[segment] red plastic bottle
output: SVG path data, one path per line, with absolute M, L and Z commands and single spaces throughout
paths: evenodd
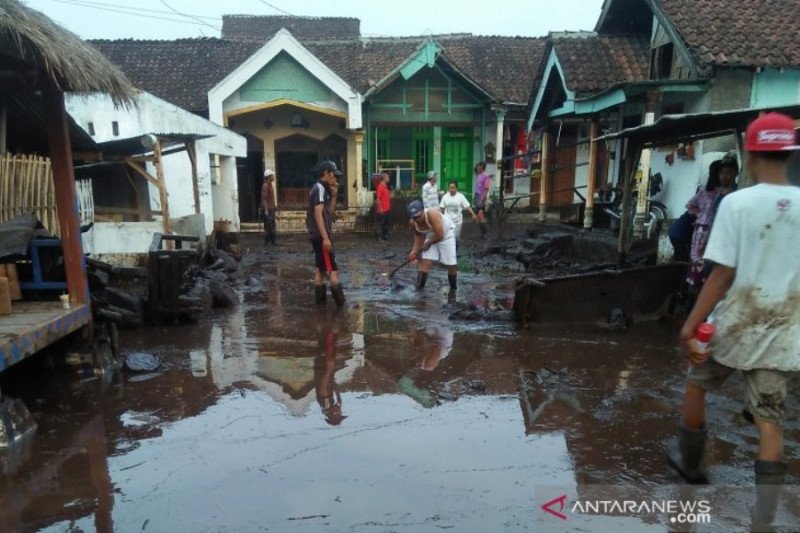
M 697 342 L 698 347 L 702 350 L 706 350 L 710 342 L 715 335 L 716 329 L 714 325 L 706 322 L 699 325 L 697 328 L 695 335 L 695 339 Z

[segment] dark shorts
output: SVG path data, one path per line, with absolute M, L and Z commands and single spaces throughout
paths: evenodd
M 480 211 L 484 211 L 486 210 L 485 199 L 481 199 L 479 195 L 476 193 L 473 198 L 473 205 L 475 209 L 476 212 Z
M 335 271 L 338 271 L 338 265 L 336 264 L 335 255 L 333 249 L 329 251 L 324 250 L 321 239 L 311 239 L 312 246 L 314 251 L 315 259 L 315 263 L 319 271 L 323 273 L 327 273 Z

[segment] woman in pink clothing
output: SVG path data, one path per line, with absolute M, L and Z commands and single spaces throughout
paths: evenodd
M 709 177 L 705 187 L 697 192 L 695 196 L 687 203 L 687 211 L 696 216 L 691 246 L 690 259 L 692 263 L 687 276 L 687 281 L 690 286 L 700 289 L 705 280 L 705 271 L 703 261 L 703 256 L 716 209 L 721 197 L 736 189 L 735 179 L 738 168 L 727 164 L 723 164 L 722 159 L 711 163 L 709 170 Z

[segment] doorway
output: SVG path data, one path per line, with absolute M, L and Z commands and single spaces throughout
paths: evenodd
M 469 198 L 473 191 L 473 151 L 472 128 L 447 128 L 443 130 L 442 145 L 442 165 L 440 189 L 446 189 L 448 181 L 456 181 L 460 192 Z
M 315 166 L 322 160 L 331 160 L 345 173 L 347 168 L 347 140 L 340 136 L 332 134 L 321 140 L 302 134 L 295 134 L 275 140 L 277 190 L 278 194 L 278 208 L 284 210 L 290 209 L 301 210 L 306 210 L 309 190 L 315 179 Z M 337 203 L 346 204 L 348 189 L 347 184 L 350 178 L 346 175 L 341 178 Z
M 258 215 L 259 211 L 264 168 L 263 163 L 263 141 L 259 138 L 249 134 L 244 134 L 247 141 L 247 158 L 236 158 L 237 168 L 238 194 L 239 200 L 239 214 L 241 222 L 260 222 Z

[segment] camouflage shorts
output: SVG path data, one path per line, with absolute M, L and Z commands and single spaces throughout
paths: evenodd
M 793 373 L 768 369 L 742 370 L 745 381 L 745 411 L 755 417 L 781 425 L 785 411 L 785 402 L 787 395 L 787 384 Z M 737 369 L 728 367 L 710 358 L 701 365 L 692 365 L 688 372 L 688 380 L 706 391 L 718 389 Z

